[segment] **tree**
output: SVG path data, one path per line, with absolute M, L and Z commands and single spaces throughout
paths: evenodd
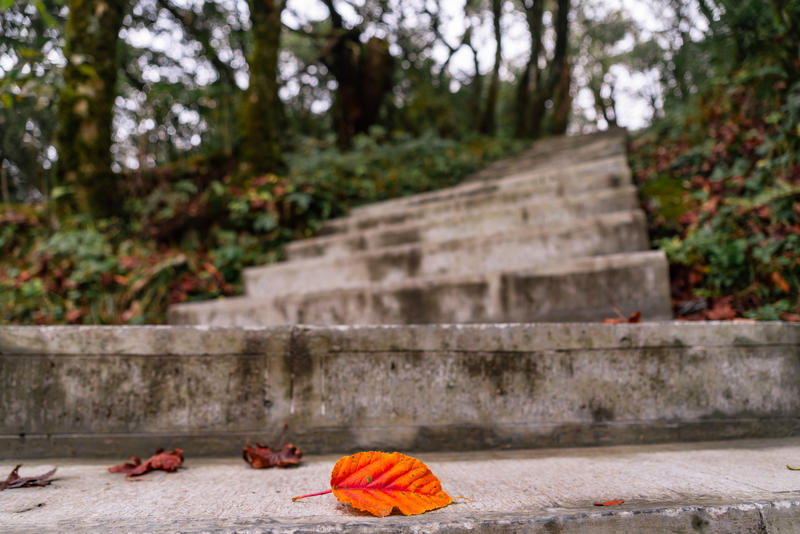
M 98 216 L 109 216 L 118 212 L 122 197 L 117 190 L 116 175 L 111 169 L 112 113 L 116 94 L 118 37 L 128 2 L 121 0 L 70 0 L 68 17 L 65 30 L 65 51 L 64 86 L 60 92 L 58 141 L 59 153 L 58 176 L 60 184 L 71 190 L 70 201 L 76 209 Z
M 606 11 L 601 4 L 594 4 L 587 2 L 583 6 L 579 19 L 577 35 L 579 44 L 577 46 L 583 85 L 593 96 L 595 116 L 605 121 L 608 127 L 617 127 L 617 77 L 611 68 L 617 65 L 622 65 L 638 70 L 646 70 L 647 66 L 642 63 L 638 48 L 639 36 L 633 21 L 621 10 Z M 633 50 L 622 49 L 620 44 L 627 39 L 637 43 Z
M 257 173 L 278 173 L 285 171 L 285 164 L 281 155 L 279 126 L 281 102 L 278 96 L 278 60 L 280 48 L 281 14 L 285 6 L 285 0 L 249 0 L 253 39 L 253 50 L 249 61 L 250 75 L 250 84 L 246 95 L 242 119 L 243 125 L 242 156 L 250 171 Z
M 552 57 L 543 71 L 539 66 L 544 60 L 543 31 L 544 0 L 523 0 L 523 8 L 525 12 L 532 44 L 529 59 L 521 77 L 517 92 L 518 118 L 515 134 L 519 137 L 538 138 L 542 132 L 548 100 L 552 102 L 560 83 L 562 103 L 568 96 L 568 89 L 564 92 L 564 87 L 569 87 L 568 80 L 570 65 L 568 58 L 570 0 L 558 0 L 554 26 L 555 36 L 555 44 Z M 554 107 L 561 110 L 562 115 L 558 122 L 559 126 L 565 122 L 563 115 L 564 104 L 558 105 L 553 101 Z
M 347 147 L 355 134 L 366 132 L 377 121 L 381 105 L 392 87 L 393 61 L 387 40 L 376 37 L 370 37 L 365 44 L 359 39 L 363 29 L 357 26 L 350 29 L 346 28 L 342 17 L 337 10 L 332 0 L 323 1 L 329 10 L 332 29 L 327 44 L 320 54 L 320 58 L 337 82 L 337 87 L 332 111 L 334 126 L 340 146 Z
M 55 160 L 55 128 L 57 124 L 56 101 L 62 83 L 60 54 L 64 9 L 60 2 L 55 0 L 46 0 L 38 3 L 20 2 L 0 10 L 0 113 L 0 202 L 31 201 L 47 198 L 52 170 Z
M 499 71 L 502 59 L 502 34 L 501 27 L 502 5 L 502 0 L 492 0 L 492 15 L 494 34 L 496 46 L 494 64 L 490 80 L 486 103 L 481 119 L 479 128 L 480 132 L 489 135 L 494 135 L 496 128 L 495 119 L 499 86 Z

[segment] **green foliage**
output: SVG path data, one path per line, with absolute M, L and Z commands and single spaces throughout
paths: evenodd
M 800 137 L 800 82 L 793 81 L 780 64 L 767 57 L 742 66 L 733 73 L 729 82 L 713 84 L 682 110 L 671 113 L 634 142 L 631 161 L 636 178 L 645 197 L 653 237 L 667 254 L 672 266 L 673 296 L 677 304 L 698 298 L 709 299 L 712 309 L 695 318 L 714 318 L 714 303 L 732 304 L 733 311 L 740 316 L 765 320 L 800 320 Z
M 83 215 L 54 215 L 46 205 L 17 205 L 0 212 L 0 323 L 37 324 L 81 323 L 132 324 L 164 322 L 168 304 L 233 295 L 241 290 L 241 272 L 244 267 L 277 261 L 283 245 L 291 239 L 312 235 L 327 218 L 347 212 L 350 205 L 418 192 L 458 182 L 467 174 L 522 147 L 515 141 L 477 138 L 460 143 L 429 136 L 397 139 L 380 145 L 375 137 L 361 136 L 351 152 L 341 153 L 332 148 L 308 142 L 304 151 L 289 158 L 297 164 L 290 177 L 267 176 L 235 177 L 236 160 L 222 156 L 199 158 L 181 164 L 127 176 L 123 218 L 92 220 Z
M 341 152 L 331 145 L 307 139 L 297 152 L 288 156 L 294 181 L 309 183 L 338 197 L 340 204 L 332 207 L 332 213 L 339 214 L 341 207 L 412 194 L 453 185 L 488 162 L 521 150 L 523 143 L 509 138 L 472 137 L 461 141 L 441 138 L 429 132 L 417 137 L 398 133 L 393 139 L 386 141 L 382 129 L 373 126 L 370 135 L 356 136 L 351 151 Z

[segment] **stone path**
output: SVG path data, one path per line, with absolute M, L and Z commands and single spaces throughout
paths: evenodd
M 446 533 L 465 532 L 618 533 L 622 532 L 795 533 L 800 522 L 800 472 L 786 470 L 786 463 L 800 463 L 800 439 L 715 442 L 675 445 L 419 454 L 451 495 L 471 498 L 419 516 L 376 518 L 339 503 L 331 494 L 292 503 L 291 496 L 329 489 L 330 472 L 338 456 L 311 456 L 294 469 L 252 470 L 239 458 L 207 459 L 187 457 L 184 468 L 175 473 L 154 472 L 134 483 L 105 470 L 111 462 L 61 459 L 26 463 L 21 474 L 36 474 L 52 466 L 59 466 L 55 481 L 50 487 L 10 490 L 0 493 L 0 530 L 7 532 L 347 532 L 407 532 Z M 598 509 L 593 502 L 622 499 L 624 505 Z M 0 472 L 6 473 L 14 465 L 0 461 Z
M 558 138 L 538 143 L 521 156 L 497 163 L 458 186 L 355 208 L 348 217 L 327 222 L 320 237 L 290 243 L 286 251 L 288 262 L 245 270 L 246 296 L 218 301 L 175 305 L 170 312 L 171 323 L 234 326 L 257 326 L 281 324 L 387 324 L 531 322 L 542 321 L 594 321 L 615 315 L 615 307 L 627 315 L 639 309 L 645 321 L 671 319 L 667 262 L 662 252 L 650 251 L 645 220 L 626 163 L 624 130 L 571 138 Z

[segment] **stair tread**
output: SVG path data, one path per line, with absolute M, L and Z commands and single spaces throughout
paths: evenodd
M 4 492 L 0 522 L 14 532 L 72 531 L 144 531 L 373 532 L 421 531 L 430 532 L 470 532 L 490 529 L 494 532 L 550 532 L 556 525 L 560 531 L 694 531 L 698 522 L 712 532 L 762 531 L 765 521 L 774 532 L 787 532 L 800 521 L 800 493 L 796 473 L 784 468 L 791 458 L 800 458 L 800 444 L 796 438 L 588 448 L 415 454 L 437 475 L 448 494 L 470 498 L 418 516 L 376 518 L 340 504 L 332 494 L 292 502 L 290 497 L 327 489 L 332 468 L 339 455 L 307 456 L 296 469 L 249 470 L 239 458 L 201 459 L 186 452 L 186 467 L 175 473 L 153 472 L 141 483 L 124 482 L 122 475 L 107 473 L 108 460 L 60 459 L 25 463 L 22 474 L 36 474 L 52 465 L 60 468 L 50 488 Z M 594 502 L 624 499 L 623 505 L 604 508 L 593 507 Z M 2 473 L 11 470 L 13 462 L 0 462 Z

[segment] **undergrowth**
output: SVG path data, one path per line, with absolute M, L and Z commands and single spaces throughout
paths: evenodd
M 669 258 L 673 301 L 677 317 L 692 319 L 748 319 L 800 321 L 800 82 L 793 80 L 775 64 L 751 69 L 741 68 L 729 80 L 719 80 L 680 112 L 672 114 L 635 138 L 631 146 L 631 164 L 649 217 L 651 237 Z

